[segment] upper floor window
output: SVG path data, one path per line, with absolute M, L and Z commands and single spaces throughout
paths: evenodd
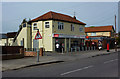
M 91 33 L 91 36 L 96 36 L 96 33 Z
M 45 22 L 45 28 L 49 28 L 50 27 L 49 22 Z
M 64 23 L 60 22 L 58 22 L 58 28 L 59 30 L 63 30 L 64 28 Z
M 80 27 L 79 30 L 81 32 L 83 32 L 83 27 Z
M 24 22 L 23 27 L 26 27 L 26 23 L 25 24 Z
M 74 31 L 74 27 L 72 23 L 71 26 L 71 31 Z
M 33 25 L 33 29 L 36 30 L 37 30 L 37 23 L 34 23 Z

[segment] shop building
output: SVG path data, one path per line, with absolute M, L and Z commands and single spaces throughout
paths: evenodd
M 85 32 L 87 37 L 88 35 L 88 38 L 86 40 L 86 45 L 92 46 L 94 43 L 97 47 L 98 45 L 98 43 L 99 41 L 103 43 L 102 44 L 103 48 L 106 48 L 107 47 L 107 43 L 111 44 L 110 45 L 110 48 L 114 47 L 114 40 L 115 42 L 114 35 L 115 31 L 113 26 L 111 25 L 109 26 L 104 26 L 90 27 L 85 27 Z
M 73 17 L 63 14 L 50 11 L 51 12 L 45 13 L 45 14 L 34 19 L 29 22 L 31 25 L 31 35 L 32 33 L 31 37 L 32 41 L 31 39 L 32 46 L 30 47 L 35 48 L 41 48 L 41 47 L 45 49 L 45 51 L 56 51 L 57 47 L 59 48 L 64 47 L 64 52 L 70 51 L 70 48 L 73 47 L 73 48 L 75 47 L 79 47 L 83 45 L 84 45 L 85 41 L 85 33 L 84 29 L 86 24 L 78 20 L 77 20 L 75 16 Z M 37 33 L 38 32 L 39 32 L 42 38 L 43 39 L 40 39 L 36 40 L 35 37 Z M 61 51 L 61 49 L 58 50 Z

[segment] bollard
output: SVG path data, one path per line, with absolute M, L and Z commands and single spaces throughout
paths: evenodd
M 94 46 L 94 51 L 96 48 L 96 46 Z
M 79 53 L 80 51 L 80 46 L 79 48 Z
M 85 50 L 85 45 L 84 47 L 84 52 Z
M 82 51 L 84 51 L 84 48 L 82 46 Z
M 91 50 L 91 46 L 90 45 L 89 50 Z
M 72 47 L 71 49 L 71 54 L 72 52 Z
M 43 56 L 43 48 L 40 48 L 40 56 Z
M 75 48 L 75 52 L 77 52 L 76 46 Z
M 107 43 L 107 52 L 109 52 L 109 43 Z
M 87 51 L 87 47 L 85 47 L 85 51 Z
M 90 51 L 90 46 L 89 49 Z
M 83 51 L 82 46 L 81 47 L 81 51 Z
M 63 51 L 64 51 L 62 47 L 62 53 L 63 55 Z
M 67 48 L 67 54 L 69 52 L 69 48 Z

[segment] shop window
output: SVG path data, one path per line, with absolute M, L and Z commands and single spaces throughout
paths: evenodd
M 36 30 L 37 30 L 37 23 L 34 23 L 33 25 L 33 29 Z
M 59 30 L 63 30 L 64 28 L 64 23 L 60 22 L 58 22 L 58 28 Z
M 50 24 L 49 26 L 49 22 L 45 22 L 45 28 L 49 28 Z
M 71 26 L 71 31 L 74 31 L 74 27 L 72 23 Z

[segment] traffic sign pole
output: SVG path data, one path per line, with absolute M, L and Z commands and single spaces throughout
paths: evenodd
M 39 47 L 37 50 L 37 62 L 39 62 Z

